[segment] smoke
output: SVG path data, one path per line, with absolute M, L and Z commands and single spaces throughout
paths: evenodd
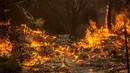
M 37 18 L 35 22 L 33 23 L 37 25 L 35 26 L 42 27 L 43 27 L 45 22 L 46 21 L 42 18 Z

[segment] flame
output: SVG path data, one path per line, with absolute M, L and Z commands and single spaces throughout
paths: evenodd
M 12 19 L 8 19 L 7 22 L 0 22 L 0 25 L 10 25 L 10 20 Z
M 116 16 L 116 21 L 115 19 L 116 24 L 114 26 L 114 23 L 112 28 L 114 32 L 120 31 L 121 32 L 125 31 L 124 30 L 124 24 L 126 24 L 127 31 L 130 35 L 130 26 L 129 22 L 130 24 L 130 19 L 125 15 L 127 14 L 124 14 L 123 12 L 117 15 Z
M 89 23 L 90 21 L 90 27 L 86 30 L 86 34 L 84 39 L 80 40 L 82 41 L 78 43 L 84 47 L 84 48 L 88 48 L 93 47 L 100 44 L 106 39 L 107 39 L 111 36 L 116 36 L 116 34 L 114 34 L 110 33 L 108 28 L 104 27 L 102 27 L 99 29 L 97 29 L 96 24 L 96 22 L 95 22 L 90 19 Z
M 1 40 L 0 38 L 0 56 L 9 56 L 7 57 L 11 56 L 12 46 L 8 40 Z M 10 45 L 9 46 L 9 44 L 10 44 Z
M 35 30 L 30 29 L 26 24 L 21 24 L 22 29 L 24 33 L 25 35 L 26 33 L 26 39 L 30 42 L 25 49 L 26 53 L 29 54 L 30 57 L 24 60 L 23 64 L 22 64 L 24 69 L 28 70 L 32 68 L 32 66 L 39 65 L 44 65 L 46 62 L 51 61 L 49 62 L 53 63 L 53 59 L 54 59 L 58 57 L 61 61 L 62 62 L 64 61 L 62 59 L 69 59 L 65 57 L 71 57 L 71 61 L 75 63 L 79 61 L 80 59 L 80 55 L 84 54 L 85 55 L 87 56 L 87 61 L 85 61 L 88 65 L 90 62 L 90 61 L 96 58 L 106 58 L 108 55 L 109 54 L 108 51 L 104 51 L 105 48 L 114 49 L 118 50 L 123 44 L 122 40 L 124 39 L 123 35 L 124 34 L 119 32 L 124 32 L 124 24 L 127 24 L 126 25 L 128 34 L 130 34 L 130 23 L 129 25 L 130 19 L 127 18 L 124 13 L 117 14 L 116 17 L 116 21 L 115 19 L 116 24 L 113 24 L 112 27 L 112 32 L 109 32 L 109 30 L 107 27 L 107 17 L 108 7 L 107 5 L 106 14 L 105 26 L 103 26 L 99 28 L 96 27 L 96 22 L 91 19 L 89 21 L 90 26 L 86 29 L 86 34 L 84 38 L 77 42 L 75 42 L 71 45 L 57 45 L 55 39 L 56 41 L 56 36 L 51 36 L 45 33 L 44 33 L 40 30 L 39 29 Z M 7 56 L 11 56 L 12 45 L 8 45 L 10 42 L 7 40 L 0 40 L 0 56 L 7 55 Z M 111 39 L 111 37 L 117 37 L 122 39 Z M 85 52 L 82 50 L 90 50 L 89 52 Z M 106 40 L 110 40 L 109 41 L 109 42 L 107 41 L 107 44 L 103 44 L 106 43 Z M 62 67 L 65 67 L 65 64 L 62 64 Z M 38 69 L 34 68 L 32 69 L 36 70 Z M 29 48 L 33 48 L 33 50 L 31 49 Z M 129 39 L 128 42 L 130 42 Z M 98 52 L 95 51 L 97 50 Z M 114 48 L 113 46 L 114 44 Z M 125 23 L 124 22 L 125 20 Z M 112 45 L 112 48 L 111 47 Z
M 63 58 L 67 56 L 74 57 L 72 60 L 73 62 L 77 62 L 75 61 L 80 60 L 79 57 L 80 59 L 79 55 L 81 54 L 85 54 L 87 53 L 84 53 L 80 52 L 81 48 L 86 49 L 92 48 L 91 49 L 91 51 L 94 52 L 96 50 L 100 50 L 101 53 L 97 55 L 98 54 L 92 54 L 94 55 L 87 54 L 88 57 L 86 64 L 91 63 L 89 62 L 95 58 L 100 58 L 104 57 L 104 58 L 108 56 L 108 52 L 107 51 L 103 51 L 105 47 L 106 46 L 101 44 L 103 44 L 105 40 L 109 40 L 111 36 L 112 37 L 118 37 L 118 34 L 114 32 L 116 31 L 119 29 L 121 29 L 124 25 L 124 20 L 121 18 L 125 18 L 124 14 L 121 13 L 116 16 L 116 24 L 112 27 L 113 29 L 112 30 L 113 32 L 109 32 L 109 30 L 106 26 L 106 25 L 101 27 L 101 28 L 98 29 L 96 26 L 96 22 L 94 22 L 91 18 L 89 21 L 90 27 L 86 29 L 86 33 L 85 38 L 80 40 L 81 41 L 75 42 L 70 46 L 68 45 L 55 46 L 55 41 L 50 41 L 52 42 L 46 41 L 39 41 L 33 37 L 29 37 L 29 39 L 31 42 L 30 47 L 34 47 L 36 51 L 33 51 L 32 55 L 31 53 L 32 58 L 28 60 L 28 59 L 24 61 L 24 63 L 23 64 L 27 66 L 32 66 L 38 64 L 43 64 L 47 61 L 53 59 L 52 57 L 46 56 L 42 56 L 38 53 L 40 50 L 40 46 L 49 46 L 53 48 L 54 49 L 53 53 L 54 53 L 53 57 L 55 58 L 58 57 Z M 39 30 L 35 31 L 30 29 L 24 24 L 25 25 L 21 25 L 24 27 L 25 27 L 25 28 L 24 32 L 28 33 L 30 35 L 39 35 L 42 39 L 43 40 L 49 39 L 48 38 L 48 37 L 53 40 L 55 40 L 56 36 L 51 36 L 44 34 Z M 122 46 L 122 42 L 119 40 L 112 40 L 112 42 L 111 42 L 116 48 L 120 48 Z M 129 27 L 128 22 L 128 19 L 126 19 L 126 23 L 128 29 Z M 77 54 L 75 54 L 76 50 L 79 51 Z M 128 32 L 129 32 L 129 31 L 127 28 Z M 73 50 L 73 52 L 70 51 Z M 70 47 L 73 46 L 75 47 Z M 58 55 L 56 54 L 59 53 Z M 66 64 L 61 64 L 64 65 Z M 28 69 L 27 67 L 26 69 Z

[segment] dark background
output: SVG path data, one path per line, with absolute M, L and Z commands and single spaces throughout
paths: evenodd
M 104 24 L 106 11 L 106 5 L 108 4 L 108 0 L 77 0 L 77 2 L 73 2 L 76 0 L 0 0 L 0 21 L 4 21 L 5 22 L 9 19 L 11 19 L 11 25 L 19 25 L 23 23 L 29 24 L 27 16 L 21 11 L 19 9 L 16 5 L 18 2 L 22 2 L 18 4 L 26 10 L 33 16 L 35 20 L 39 18 L 45 19 L 44 20 L 44 27 L 43 24 L 41 30 L 45 29 L 50 35 L 54 35 L 60 33 L 67 33 L 71 34 L 75 36 L 83 36 L 85 33 L 85 29 L 90 26 L 89 25 L 88 20 L 91 19 L 97 22 L 97 27 L 99 27 Z M 125 0 L 113 0 L 113 5 L 112 3 L 113 8 L 112 13 L 112 19 L 114 23 L 114 17 L 117 13 L 121 11 L 125 4 Z

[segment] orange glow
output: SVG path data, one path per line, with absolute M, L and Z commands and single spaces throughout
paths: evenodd
M 0 56 L 11 56 L 12 46 L 9 41 L 5 40 L 1 40 L 0 38 Z M 10 45 L 9 46 L 9 44 L 10 44 Z
M 0 22 L 0 25 L 10 25 L 10 21 L 12 19 L 7 20 L 7 22 Z
M 128 34 L 130 34 L 130 23 L 129 25 L 130 19 L 127 18 L 124 13 L 117 14 L 115 20 L 116 24 L 113 24 L 112 27 L 112 32 L 109 32 L 109 30 L 107 27 L 107 17 L 108 7 L 107 5 L 106 14 L 105 26 L 103 26 L 99 28 L 96 27 L 96 22 L 91 19 L 89 21 L 90 26 L 86 29 L 85 36 L 82 40 L 81 38 L 80 40 L 75 42 L 70 45 L 57 45 L 55 39 L 56 41 L 56 36 L 51 36 L 44 33 L 40 30 L 39 29 L 35 30 L 30 29 L 26 24 L 21 24 L 21 27 L 23 27 L 23 32 L 26 34 L 28 34 L 27 38 L 30 43 L 31 44 L 25 45 L 28 47 L 24 50 L 29 53 L 30 58 L 25 59 L 23 63 L 23 68 L 27 70 L 29 70 L 32 66 L 39 65 L 39 64 L 42 65 L 46 64 L 48 61 L 52 63 L 53 63 L 53 60 L 58 57 L 62 63 L 63 63 L 63 59 L 67 60 L 68 63 L 68 60 L 73 62 L 76 63 L 80 61 L 81 61 L 80 57 L 82 54 L 86 56 L 87 56 L 87 60 L 84 62 L 87 64 L 89 64 L 91 60 L 92 60 L 95 58 L 106 58 L 108 55 L 108 51 L 104 51 L 105 48 L 117 50 L 118 49 L 123 45 L 124 39 L 123 33 L 124 29 L 124 24 L 126 24 Z M 7 40 L 0 40 L 0 56 L 7 55 L 7 56 L 11 56 L 12 45 L 8 45 L 11 43 Z M 120 39 L 110 39 L 114 37 L 118 38 Z M 84 50 L 90 50 L 89 52 L 84 52 Z M 66 64 L 62 64 L 62 67 L 65 67 L 65 65 Z M 33 48 L 33 51 L 31 51 L 30 47 Z M 34 70 L 37 70 L 35 67 Z M 128 42 L 130 42 L 129 39 Z M 32 52 L 29 52 L 30 51 Z M 91 54 L 90 52 L 91 51 Z

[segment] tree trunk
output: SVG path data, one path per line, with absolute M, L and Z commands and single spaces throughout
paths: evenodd
M 109 6 L 107 19 L 108 24 L 108 28 L 111 32 L 112 27 L 111 22 L 111 16 L 112 6 L 112 2 L 113 1 L 109 0 L 109 5 L 108 3 Z

